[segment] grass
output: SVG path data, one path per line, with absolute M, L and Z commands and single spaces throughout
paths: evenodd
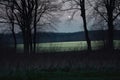
M 29 70 L 31 71 L 27 71 L 23 76 L 23 72 L 16 72 L 16 74 L 10 75 L 8 75 L 0 77 L 0 80 L 116 80 L 120 79 L 120 73 L 112 72 L 41 72 L 33 70 Z
M 75 51 L 86 50 L 87 49 L 87 45 L 86 41 L 76 41 L 72 42 L 59 42 L 45 43 L 38 43 L 37 46 L 37 52 L 41 52 L 39 51 L 44 52 L 55 52 L 70 51 Z M 93 51 L 94 50 L 95 50 L 103 47 L 103 43 L 104 45 L 103 41 L 91 41 Z M 115 48 L 116 49 L 120 48 L 120 41 L 118 40 L 114 40 Z M 23 44 L 18 44 L 17 46 L 19 51 L 23 51 Z
M 82 65 L 85 70 L 84 69 L 82 71 L 81 68 L 78 72 L 76 71 L 70 71 L 66 70 L 68 68 L 65 68 L 65 70 L 61 70 L 60 69 L 55 71 L 43 70 L 38 70 L 37 71 L 36 66 L 34 66 L 35 62 L 39 68 L 39 63 L 40 63 L 39 61 L 43 61 L 44 63 L 42 64 L 46 64 L 51 62 L 51 64 L 54 63 L 57 68 L 59 68 L 60 67 L 55 64 L 58 63 L 59 64 L 62 60 L 67 62 L 67 61 L 71 60 L 71 64 L 74 65 L 76 64 L 72 64 L 72 60 L 74 63 L 77 62 L 79 63 L 78 59 L 76 59 L 77 57 L 77 54 L 76 56 L 71 55 L 72 56 L 73 56 L 73 61 L 70 56 L 70 55 L 67 55 L 70 53 L 62 55 L 62 56 L 58 54 L 54 54 L 50 55 L 48 53 L 48 56 L 44 54 L 40 55 L 40 58 L 38 55 L 34 57 L 34 56 L 29 57 L 28 60 L 29 63 L 27 63 L 35 67 L 35 69 L 28 69 L 28 66 L 27 69 L 29 70 L 25 70 L 21 71 L 19 69 L 15 71 L 8 71 L 8 74 L 6 75 L 0 76 L 0 80 L 120 80 L 120 73 L 119 71 L 120 69 L 117 70 L 118 72 L 112 72 L 112 68 L 110 67 L 108 70 L 104 71 L 104 66 L 105 68 L 106 70 L 106 65 L 110 66 L 114 65 L 114 60 L 113 56 L 110 57 L 110 62 L 109 59 L 105 55 L 101 54 L 101 56 L 96 55 L 92 54 L 88 54 L 84 55 L 85 54 L 78 55 L 79 56 L 78 58 L 84 58 L 80 60 L 80 62 L 84 61 L 83 62 L 84 64 L 88 64 L 88 65 L 84 66 L 85 65 Z M 83 50 L 87 49 L 87 45 L 85 41 L 77 41 L 75 42 L 63 42 L 45 43 L 41 43 L 37 44 L 37 51 L 48 52 L 48 51 L 51 52 L 68 51 L 76 51 Z M 7 57 L 8 61 L 8 65 L 12 66 L 12 64 L 20 63 L 19 61 L 17 63 L 17 59 L 21 59 L 20 60 L 23 66 L 23 64 L 22 62 L 25 62 L 27 59 L 25 57 L 23 58 L 21 57 L 15 58 L 17 57 L 16 56 L 11 59 L 15 59 L 16 58 L 16 61 L 15 60 L 11 61 L 12 63 L 10 64 L 9 60 Z M 103 46 L 103 42 L 101 41 L 92 41 L 92 48 L 95 50 Z M 98 62 L 98 68 L 98 70 L 100 65 L 103 66 L 103 70 L 99 70 L 97 71 L 93 69 L 93 73 L 91 69 L 95 66 L 94 65 L 96 64 L 97 65 Z M 114 42 L 116 50 L 118 48 L 120 48 L 120 41 L 115 40 Z M 23 44 L 18 44 L 18 49 L 23 50 Z M 54 65 L 49 65 L 48 66 L 48 70 L 50 66 L 51 69 Z M 88 68 L 89 63 L 92 68 L 91 67 L 89 68 L 89 66 Z M 59 59 L 61 60 L 57 62 L 57 59 Z M 107 64 L 104 65 L 105 60 Z M 86 68 L 87 69 L 90 69 L 90 71 L 88 70 L 87 72 Z M 115 66 L 117 62 L 118 63 L 119 63 L 118 60 L 115 64 Z M 97 53 L 100 55 L 100 54 L 98 51 Z M 104 61 L 103 58 L 104 55 L 104 59 L 105 59 Z M 32 61 L 34 64 L 32 65 Z M 119 67 L 120 65 L 118 64 L 118 66 Z M 99 59 L 100 61 L 100 62 L 98 61 Z M 79 64 L 81 65 L 83 63 Z M 116 60 L 116 55 L 115 58 Z M 21 61 L 22 59 L 23 61 Z M 102 63 L 102 59 L 103 61 Z M 108 63 L 107 61 L 108 59 Z M 112 60 L 113 62 L 111 62 Z M 85 61 L 86 63 L 84 63 Z M 91 61 L 91 65 L 90 63 Z M 66 62 L 65 64 L 67 64 Z M 116 69 L 114 70 L 116 71 Z M 37 62 L 38 61 L 38 64 Z M 110 65 L 111 64 L 113 65 Z

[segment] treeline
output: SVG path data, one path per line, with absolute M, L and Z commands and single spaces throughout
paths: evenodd
M 58 33 L 44 32 L 37 32 L 36 36 L 37 36 L 36 44 L 37 43 L 43 43 L 58 42 L 63 42 L 78 41 L 86 41 L 85 36 L 85 35 L 84 31 L 80 31 L 82 32 L 67 33 Z M 102 41 L 106 40 L 107 35 L 107 31 L 104 31 L 104 32 L 101 30 L 96 30 L 94 31 L 89 31 L 89 36 L 91 41 Z M 7 44 L 12 45 L 14 44 L 14 41 L 12 37 L 12 34 L 0 34 L 0 36 L 2 36 L 2 38 L 0 40 L 1 42 L 2 40 L 2 44 L 6 44 L 7 46 Z M 16 36 L 17 40 L 17 44 L 23 44 L 22 35 L 22 33 L 17 33 Z M 120 40 L 120 35 L 119 37 L 120 31 L 120 30 L 116 30 L 115 32 L 114 30 L 114 40 Z
M 107 49 L 113 51 L 114 49 L 114 42 L 113 44 L 114 36 L 114 29 L 115 31 L 116 27 L 119 27 L 120 11 L 120 0 L 0 0 L 0 15 L 1 20 L 0 22 L 3 23 L 9 24 L 9 29 L 11 30 L 13 37 L 14 41 L 14 45 L 15 49 L 17 48 L 16 43 L 17 45 L 16 32 L 16 25 L 22 33 L 22 37 L 24 46 L 24 53 L 28 54 L 31 53 L 35 53 L 36 51 L 36 44 L 37 36 L 36 38 L 37 32 L 37 30 L 40 29 L 42 30 L 42 27 L 48 26 L 52 26 L 49 28 L 54 28 L 53 25 L 57 23 L 59 21 L 60 17 L 59 15 L 63 13 L 64 12 L 70 12 L 72 13 L 71 18 L 72 20 L 76 13 L 79 13 L 79 15 L 83 21 L 83 24 L 85 39 L 87 43 L 87 47 L 88 51 L 91 51 L 92 49 L 91 44 L 91 40 L 89 34 L 88 27 L 87 23 L 88 24 L 90 20 L 89 18 L 90 18 L 94 19 L 92 27 L 95 28 L 94 25 L 98 25 L 96 26 L 99 27 L 103 30 L 104 33 L 104 30 L 107 30 L 107 34 L 105 42 Z

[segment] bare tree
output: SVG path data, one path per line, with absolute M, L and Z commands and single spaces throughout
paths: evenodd
M 87 0 L 63 0 L 64 3 L 68 3 L 69 1 L 70 5 L 69 4 L 70 8 L 66 9 L 64 9 L 64 11 L 73 10 L 74 10 L 73 13 L 73 17 L 74 15 L 77 11 L 80 11 L 81 15 L 80 16 L 82 17 L 84 30 L 85 34 L 86 42 L 87 40 L 87 44 L 88 48 L 87 46 L 88 51 L 91 51 L 92 50 L 91 43 L 89 36 L 88 30 L 87 27 L 86 12 L 86 2 L 85 1 Z
M 14 10 L 14 4 L 12 4 L 9 2 L 13 0 L 8 0 L 8 2 L 6 2 L 7 0 L 6 1 L 2 0 L 4 1 L 1 0 L 1 4 L 4 5 L 6 5 L 5 8 L 5 12 L 6 16 L 1 15 L 3 16 L 0 18 L 7 20 L 4 22 L 5 21 L 2 22 L 1 20 L 1 23 L 7 23 L 11 25 L 10 28 L 11 31 L 13 36 L 14 42 L 14 48 L 16 52 L 17 45 L 17 41 L 15 31 L 15 25 L 13 12 Z M 2 6 L 1 8 L 3 8 Z M 3 3 L 4 3 L 5 4 L 3 4 Z M 3 12 L 4 12 L 4 11 L 3 10 Z
M 16 52 L 17 46 L 17 41 L 15 32 L 15 28 L 14 17 L 13 13 L 14 11 L 14 4 L 9 4 L 8 2 L 8 5 L 10 5 L 10 9 L 11 8 L 9 12 L 8 12 L 6 8 L 6 11 L 7 15 L 11 24 L 11 29 L 14 41 L 14 47 Z M 11 0 L 11 1 L 12 1 L 13 0 Z M 7 9 L 7 6 L 6 7 Z
M 52 18 L 56 19 L 56 16 L 52 13 L 55 13 L 56 15 L 56 13 L 59 9 L 61 6 L 60 6 L 58 2 L 57 4 L 57 0 L 47 0 L 41 1 L 43 0 L 39 1 L 41 0 L 35 0 L 35 6 L 33 18 L 34 22 L 33 20 L 34 35 L 33 41 L 34 45 L 33 48 L 34 46 L 34 52 L 36 52 L 36 40 L 37 28 L 37 24 L 42 25 L 42 26 L 46 24 L 54 24 L 54 22 L 57 22 L 52 20 L 54 19 Z M 48 25 L 50 26 L 52 25 Z
M 10 18 L 12 22 L 14 18 L 14 22 L 18 24 L 20 29 L 22 32 L 23 37 L 24 51 L 26 53 L 30 53 L 34 51 L 35 53 L 36 49 L 36 36 L 38 24 L 41 25 L 52 23 L 53 20 L 50 19 L 53 19 L 54 15 L 53 12 L 56 12 L 58 9 L 58 4 L 55 4 L 58 2 L 55 0 L 18 0 L 20 1 L 16 0 L 6 0 L 7 3 L 15 5 L 14 6 L 14 10 L 12 5 L 12 7 L 7 5 L 6 3 L 1 3 L 1 5 L 5 5 L 5 7 L 9 8 L 9 10 L 13 13 L 7 12 L 6 13 L 11 15 L 12 17 L 12 19 Z M 7 17 L 9 17 L 8 15 Z M 34 42 L 34 46 L 33 44 Z
M 90 4 L 97 13 L 98 14 L 106 21 L 108 28 L 108 32 L 106 33 L 108 33 L 107 37 L 108 35 L 107 40 L 107 46 L 109 50 L 113 50 L 114 48 L 114 44 L 113 42 L 114 38 L 113 40 L 114 36 L 114 26 L 115 28 L 114 24 L 115 20 L 119 17 L 120 13 L 120 1 L 118 0 L 101 0 L 97 1 L 99 0 L 93 0 L 95 1 L 91 0 L 93 1 L 88 0 Z

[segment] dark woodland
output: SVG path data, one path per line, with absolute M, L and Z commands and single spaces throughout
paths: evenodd
M 120 57 L 120 0 L 0 0 L 0 80 L 58 80 L 97 80 L 120 80 L 120 61 L 119 63 Z M 66 16 L 62 15 L 66 13 L 72 13 L 69 17 L 69 22 L 73 21 L 77 13 L 81 20 L 79 21 L 82 25 L 83 31 L 75 32 L 57 32 L 57 28 L 58 24 L 62 21 L 61 18 Z M 50 33 L 44 30 L 55 30 Z M 71 45 L 75 46 L 75 42 L 79 47 L 71 47 Z M 60 44 L 65 46 L 58 47 Z M 45 46 L 43 50 L 39 49 Z M 92 21 L 91 27 L 89 22 Z M 81 49 L 84 47 L 85 45 L 85 49 Z M 51 46 L 55 46 L 54 48 Z M 3 27 L 5 30 L 4 32 Z M 64 6 L 67 5 L 67 7 Z

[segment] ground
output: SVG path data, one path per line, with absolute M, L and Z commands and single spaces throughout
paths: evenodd
M 90 52 L 86 51 L 75 51 L 63 52 L 45 53 L 40 53 L 28 55 L 22 54 L 4 54 L 1 56 L 0 57 L 0 79 L 3 80 L 20 80 L 24 78 L 24 80 L 57 80 L 55 79 L 62 80 L 97 80 L 102 80 L 106 79 L 113 80 L 113 79 L 118 80 L 120 79 L 120 61 L 119 63 L 120 57 L 120 52 L 119 50 L 115 50 L 114 53 L 109 51 L 101 50 L 98 50 Z

